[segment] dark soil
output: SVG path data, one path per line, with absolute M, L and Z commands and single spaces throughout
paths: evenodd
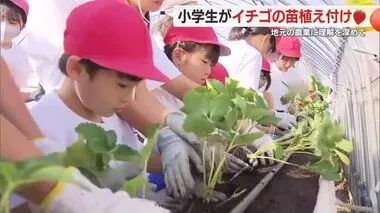
M 296 167 L 285 165 L 275 176 L 272 180 L 251 205 L 247 208 L 246 213 L 312 213 L 315 205 L 318 192 L 318 182 L 319 176 L 310 173 Z M 261 180 L 266 174 L 269 169 L 264 167 L 260 167 L 254 172 L 242 174 L 231 182 L 227 184 L 223 184 L 217 187 L 217 190 L 224 192 L 229 196 L 233 194 L 233 192 L 239 189 L 246 189 L 245 193 L 239 197 L 232 200 L 220 206 L 213 204 L 206 204 L 199 201 L 195 202 L 190 209 L 182 211 L 185 213 L 229 213 Z M 290 158 L 290 162 L 298 164 L 305 164 L 313 158 L 307 155 L 294 155 Z M 225 178 L 227 181 L 228 177 Z

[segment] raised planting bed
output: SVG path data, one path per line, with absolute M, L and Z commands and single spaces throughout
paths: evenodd
M 284 165 L 282 168 L 274 177 L 266 187 L 244 212 L 249 213 L 312 213 L 316 203 L 319 186 L 318 184 L 319 176 L 294 166 Z M 240 196 L 222 205 L 214 204 L 207 204 L 200 201 L 196 201 L 182 212 L 202 213 L 230 213 L 243 199 L 265 176 L 272 167 L 258 167 L 255 172 L 244 173 L 228 183 L 217 186 L 217 190 L 224 192 L 229 196 L 233 194 L 238 189 L 246 189 L 246 192 Z M 301 165 L 305 164 L 313 159 L 312 155 L 298 154 L 292 156 L 289 160 L 289 162 Z M 226 175 L 225 180 L 230 179 Z

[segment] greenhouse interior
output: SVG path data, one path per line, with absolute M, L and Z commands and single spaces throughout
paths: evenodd
M 1 23 L 0 130 L 0 213 L 162 213 L 167 212 L 190 213 L 380 213 L 380 0 L 20 0 L 0 0 Z M 244 10 L 269 7 L 326 8 L 340 6 L 375 11 L 367 17 L 362 10 L 352 16 L 357 25 L 365 22 L 371 25 L 348 27 L 362 34 L 344 36 L 340 35 L 274 36 L 276 30 L 294 28 L 277 26 L 178 26 L 174 25 L 176 6 L 214 8 L 240 8 Z

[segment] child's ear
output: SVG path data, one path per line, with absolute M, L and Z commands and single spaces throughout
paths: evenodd
M 77 80 L 80 75 L 82 71 L 84 71 L 82 66 L 79 64 L 80 58 L 76 56 L 69 56 L 66 63 L 66 69 L 67 77 L 71 79 L 72 80 Z
M 172 61 L 174 65 L 179 66 L 181 64 L 182 64 L 185 59 L 185 54 L 186 54 L 184 50 L 181 48 L 175 48 L 172 53 Z

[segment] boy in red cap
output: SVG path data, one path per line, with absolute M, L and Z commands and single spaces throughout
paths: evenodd
M 18 44 L 12 41 L 20 34 L 22 29 L 24 29 L 27 19 L 29 8 L 28 3 L 24 0 L 0 0 L 1 22 L 1 50 L 2 56 L 7 63 L 13 77 L 17 85 L 21 90 L 25 100 L 30 100 L 29 96 L 31 92 L 36 91 L 38 87 L 38 80 L 36 74 L 33 70 L 29 61 L 28 55 Z
M 92 1 L 81 5 L 72 11 L 68 18 L 64 38 L 64 52 L 59 63 L 60 70 L 66 77 L 61 89 L 46 95 L 34 105 L 30 109 L 32 116 L 47 139 L 36 142 L 36 146 L 45 153 L 61 151 L 75 142 L 77 138 L 75 128 L 83 122 L 95 123 L 107 130 L 114 130 L 117 136 L 118 143 L 125 143 L 133 149 L 138 150 L 144 145 L 138 141 L 130 126 L 119 118 L 115 113 L 119 111 L 132 99 L 135 87 L 143 79 L 149 79 L 164 82 L 168 80 L 153 64 L 153 60 L 151 42 L 148 31 L 137 11 L 120 1 Z M 186 165 L 181 164 L 188 156 L 182 140 L 176 138 L 169 128 L 160 132 L 158 147 L 161 152 L 161 156 L 165 158 L 164 173 L 169 168 L 171 172 L 176 174 L 180 170 L 189 170 L 188 159 Z M 111 168 L 100 181 L 108 187 L 117 191 L 125 179 L 132 178 L 140 173 L 141 169 L 127 162 L 111 161 Z M 161 144 L 162 140 L 170 140 L 170 144 Z M 96 25 L 89 24 L 90 21 L 96 23 Z M 182 177 L 188 182 L 186 177 Z

